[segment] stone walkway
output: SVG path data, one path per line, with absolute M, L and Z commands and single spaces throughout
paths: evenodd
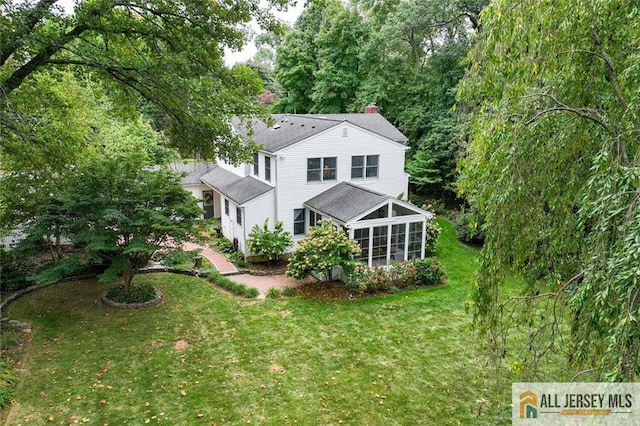
M 191 243 L 185 242 L 183 245 L 185 251 L 197 250 L 201 250 L 202 255 L 211 261 L 221 274 L 235 282 L 258 289 L 260 293 L 260 298 L 264 298 L 269 289 L 276 288 L 281 290 L 288 287 L 295 287 L 303 283 L 282 274 L 261 276 L 243 273 L 241 274 L 234 265 L 227 260 L 223 255 L 207 247 Z
M 200 250 L 203 256 L 210 260 L 222 275 L 237 274 L 238 272 L 237 268 L 231 263 L 221 254 L 207 247 L 188 242 L 184 242 L 183 247 L 185 251 Z

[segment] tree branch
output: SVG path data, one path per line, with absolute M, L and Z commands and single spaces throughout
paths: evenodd
M 555 97 L 552 95 L 543 93 L 541 94 L 524 96 L 525 98 L 534 97 L 544 97 L 550 99 L 556 106 L 540 111 L 537 113 L 524 124 L 528 126 L 538 120 L 542 116 L 554 112 L 569 112 L 578 116 L 589 120 L 595 123 L 604 129 L 607 133 L 611 133 L 610 128 L 604 120 L 599 115 L 597 110 L 589 108 L 573 108 L 561 102 Z
M 14 72 L 4 83 L 0 85 L 0 96 L 4 97 L 21 85 L 25 78 L 49 61 L 52 56 L 63 48 L 63 46 L 77 38 L 89 28 L 85 25 L 81 24 L 71 30 L 59 38 L 56 43 L 51 43 L 29 61 Z
M 59 0 L 41 0 L 27 15 L 24 23 L 24 27 L 12 34 L 13 36 L 0 45 L 0 66 L 4 65 L 11 55 L 17 50 L 20 45 L 20 38 L 30 34 L 35 26 L 42 20 L 50 6 L 51 6 Z M 17 22 L 14 22 L 14 27 L 18 27 Z

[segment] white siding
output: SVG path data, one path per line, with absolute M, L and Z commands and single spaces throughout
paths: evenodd
M 264 222 L 265 218 L 269 217 L 269 226 L 271 230 L 276 222 L 275 215 L 274 190 L 269 192 L 252 200 L 244 204 L 244 233 L 242 249 L 245 255 L 249 255 L 245 242 L 254 225 L 262 226 Z
M 248 175 L 252 173 L 252 169 L 253 165 L 244 163 L 236 166 L 228 163 L 221 159 L 218 159 L 217 164 L 218 166 L 235 174 L 243 177 Z
M 238 246 L 240 251 L 247 255 L 246 244 L 247 237 L 254 225 L 262 225 L 266 217 L 269 217 L 269 222 L 271 227 L 275 222 L 274 197 L 273 192 L 269 192 L 246 203 L 239 208 L 242 210 L 242 224 L 238 224 L 236 218 L 236 210 L 238 207 L 233 201 L 229 200 L 229 216 L 224 213 L 224 195 L 220 195 L 221 201 L 221 229 L 224 237 L 233 242 L 234 238 L 238 240 Z
M 195 198 L 199 200 L 198 205 L 203 209 L 203 213 L 201 216 L 202 219 L 204 216 L 204 205 L 202 200 L 203 198 L 203 191 L 212 190 L 207 185 L 202 184 L 198 185 L 186 185 L 182 187 L 190 192 Z
M 407 195 L 407 180 L 404 169 L 406 147 L 348 123 L 344 123 L 302 142 L 283 149 L 281 155 L 277 157 L 278 184 L 277 195 L 277 207 L 278 219 L 285 223 L 285 229 L 293 234 L 293 211 L 297 208 L 302 208 L 305 201 L 343 181 L 349 181 L 360 186 L 369 188 L 375 191 L 395 197 L 401 194 Z M 307 182 L 307 158 L 337 157 L 337 180 L 322 182 Z M 351 157 L 357 155 L 379 155 L 378 178 L 351 179 Z M 342 135 L 347 127 L 346 138 Z

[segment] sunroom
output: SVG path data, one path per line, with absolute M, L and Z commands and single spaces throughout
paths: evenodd
M 424 258 L 426 225 L 433 214 L 406 202 L 348 182 L 342 182 L 306 202 L 305 207 L 309 210 L 310 226 L 314 225 L 320 219 L 329 220 L 346 229 L 350 238 L 359 242 L 362 251 L 357 259 L 370 266 L 384 266 L 393 261 L 400 262 L 415 258 Z

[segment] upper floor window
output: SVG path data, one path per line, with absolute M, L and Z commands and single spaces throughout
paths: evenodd
M 265 180 L 270 181 L 271 181 L 271 158 L 267 156 L 265 156 Z
M 259 154 L 257 153 L 254 154 L 253 173 L 256 176 L 260 175 L 259 174 Z
M 239 225 L 243 224 L 242 223 L 242 210 L 238 207 L 236 207 L 236 223 Z
M 298 235 L 305 234 L 305 209 L 294 209 L 294 227 L 293 225 L 294 231 L 294 235 Z
M 354 178 L 365 178 L 378 177 L 379 155 L 368 155 L 366 156 L 352 156 L 351 177 Z
M 325 157 L 323 158 L 311 158 L 307 159 L 307 181 L 318 181 L 337 180 L 337 157 Z

